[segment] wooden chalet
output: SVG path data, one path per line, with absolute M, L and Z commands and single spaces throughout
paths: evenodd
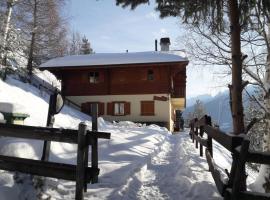
M 98 111 L 100 116 L 109 121 L 127 120 L 136 122 L 155 123 L 166 126 L 171 130 L 173 129 L 173 121 L 175 117 L 175 110 L 184 110 L 186 101 L 186 67 L 188 63 L 187 58 L 170 51 L 154 51 L 152 52 L 124 53 L 99 53 L 87 55 L 81 55 L 67 56 L 53 59 L 41 65 L 39 69 L 48 70 L 54 74 L 61 80 L 62 86 L 62 94 L 68 99 L 81 106 L 82 111 L 89 114 L 91 113 L 91 105 L 98 102 Z

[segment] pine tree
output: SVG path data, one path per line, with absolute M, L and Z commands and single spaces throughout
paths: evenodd
M 90 48 L 90 43 L 86 37 L 85 35 L 82 39 L 82 42 L 80 48 L 80 54 L 89 54 L 93 53 L 93 51 L 91 47 Z

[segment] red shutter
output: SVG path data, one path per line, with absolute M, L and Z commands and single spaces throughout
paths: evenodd
M 150 116 L 154 115 L 155 113 L 154 105 L 154 101 L 141 101 L 141 115 Z
M 114 106 L 113 102 L 109 102 L 108 104 L 107 102 L 107 115 L 114 115 Z
M 124 109 L 125 115 L 130 115 L 131 111 L 130 110 L 130 102 L 125 102 Z
M 81 106 L 81 111 L 87 114 L 90 114 L 91 112 L 91 107 L 89 103 L 87 101 L 86 103 L 82 103 Z
M 104 103 L 100 102 L 98 104 L 98 113 L 99 111 L 98 115 L 100 116 L 104 115 Z

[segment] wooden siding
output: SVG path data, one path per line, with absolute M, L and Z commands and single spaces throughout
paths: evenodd
M 185 64 L 180 64 L 156 66 L 151 64 L 143 66 L 137 67 L 124 67 L 83 69 L 81 68 L 61 71 L 62 87 L 63 94 L 66 96 L 80 96 L 103 95 L 114 95 L 137 94 L 154 94 L 169 93 L 173 94 L 175 90 L 180 91 L 179 88 L 181 88 L 181 91 L 185 89 L 186 85 L 186 81 Z M 98 83 L 89 83 L 89 72 L 99 72 L 99 79 Z M 154 80 L 147 80 L 147 74 L 148 70 L 153 70 L 154 74 Z M 183 92 L 175 92 L 179 96 L 184 97 L 185 91 Z M 174 79 L 176 67 L 178 70 L 177 76 Z M 174 73 L 172 75 L 172 68 Z

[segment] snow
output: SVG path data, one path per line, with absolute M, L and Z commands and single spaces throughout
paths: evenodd
M 144 52 L 122 53 L 98 53 L 86 55 L 78 55 L 66 56 L 52 59 L 40 65 L 40 69 L 44 68 L 49 69 L 56 67 L 63 67 L 86 66 L 99 66 L 110 65 L 131 64 L 154 63 L 182 62 L 188 61 L 186 57 L 180 56 L 179 53 L 161 52 L 157 52 Z
M 147 199 L 176 199 L 174 200 L 183 199 L 193 200 L 198 199 L 222 199 L 219 195 L 210 172 L 208 170 L 208 166 L 204 157 L 199 157 L 199 153 L 190 139 L 187 131 L 176 134 L 172 134 L 165 128 L 154 125 L 147 126 L 144 124 L 138 124 L 128 121 L 116 123 L 111 123 L 98 118 L 99 131 L 111 132 L 111 140 L 99 140 L 99 166 L 100 170 L 99 183 L 95 184 L 88 184 L 88 191 L 85 195 L 85 199 L 97 200 L 104 199 L 110 200 L 119 199 L 129 199 L 133 200 L 138 199 L 142 200 Z M 45 178 L 0 170 L 0 194 L 1 200 L 19 200 L 24 199 L 33 200 L 38 198 L 43 199 L 59 200 L 74 199 L 75 191 L 75 182 L 50 178 Z M 37 126 L 45 126 L 48 108 L 48 95 L 30 85 L 10 77 L 5 82 L 0 80 L 0 103 L 7 103 L 20 109 L 21 112 L 26 112 L 31 116 L 25 120 L 25 124 Z M 5 155 L 36 159 L 41 158 L 42 146 L 43 142 L 35 140 L 27 140 L 16 138 L 10 138 L 0 137 L 0 154 Z M 54 126 L 57 127 L 77 129 L 79 122 L 84 121 L 91 130 L 91 117 L 84 114 L 65 105 L 63 110 L 55 116 L 55 121 Z M 68 163 L 75 164 L 76 160 L 77 145 L 53 142 L 51 147 L 50 160 L 54 162 Z M 225 168 L 230 169 L 231 155 L 219 145 L 214 142 L 214 158 L 222 171 Z M 249 182 L 254 181 L 253 177 L 249 178 Z

